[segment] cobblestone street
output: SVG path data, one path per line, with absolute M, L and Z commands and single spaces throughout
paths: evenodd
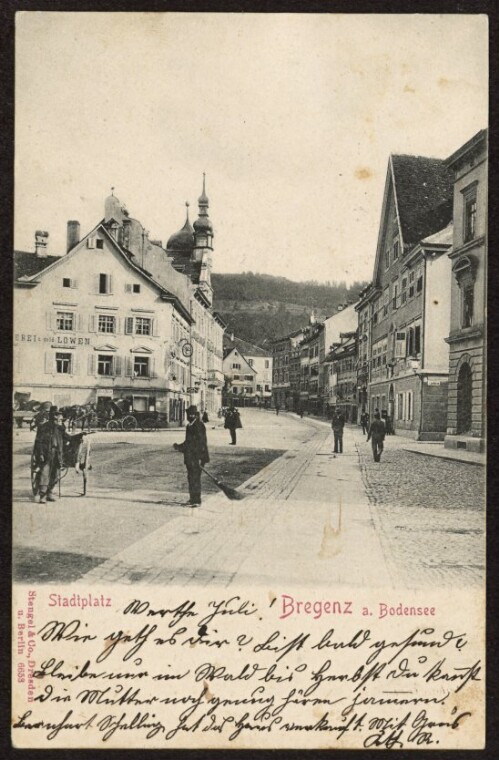
M 484 522 L 485 468 L 429 456 L 422 456 L 399 448 L 396 438 L 388 440 L 380 463 L 373 462 L 370 444 L 361 441 L 357 445 L 363 479 L 372 507 L 373 518 L 392 572 L 404 586 L 471 584 L 478 583 L 483 579 L 485 562 Z
M 419 447 L 410 439 L 397 436 L 387 438 L 381 463 L 373 463 L 371 449 L 358 427 L 345 428 L 344 455 L 333 456 L 330 424 L 321 420 L 246 410 L 237 449 L 228 446 L 227 433 L 220 425 L 209 428 L 211 470 L 246 496 L 243 501 L 230 501 L 204 479 L 206 498 L 200 511 L 182 509 L 187 485 L 181 459 L 172 451 L 172 442 L 183 438 L 183 430 L 96 436 L 92 477 L 86 499 L 78 496 L 79 479 L 73 472 L 64 483 L 62 498 L 52 505 L 37 505 L 29 492 L 29 455 L 32 433 L 16 433 L 14 480 L 14 577 L 32 582 L 74 581 L 195 585 L 280 582 L 311 585 L 410 588 L 475 586 L 484 580 L 485 467 L 440 458 L 441 445 L 435 444 L 428 455 L 424 444 L 415 453 L 405 449 Z

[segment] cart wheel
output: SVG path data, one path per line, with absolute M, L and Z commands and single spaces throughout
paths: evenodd
M 106 424 L 106 429 L 110 431 L 116 431 L 120 429 L 120 425 L 118 421 L 113 419 L 114 420 L 109 420 Z
M 32 453 L 31 462 L 31 478 L 32 492 L 35 497 L 38 494 L 40 489 L 40 472 L 36 468 L 36 464 L 34 455 Z
M 141 423 L 141 428 L 143 431 L 147 431 L 156 430 L 157 428 L 157 423 L 156 419 L 152 418 L 145 418 Z
M 135 430 L 137 427 L 137 421 L 135 417 L 131 415 L 130 415 L 123 417 L 122 424 L 123 430 L 132 431 L 130 430 Z

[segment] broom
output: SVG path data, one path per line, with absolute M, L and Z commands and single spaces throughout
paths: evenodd
M 245 495 L 242 494 L 235 489 L 228 486 L 219 480 L 212 474 L 203 467 L 201 469 L 216 485 L 230 500 L 241 500 L 245 498 Z

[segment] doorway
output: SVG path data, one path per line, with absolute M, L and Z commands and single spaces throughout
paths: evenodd
M 458 376 L 457 389 L 457 434 L 466 434 L 471 432 L 472 420 L 472 372 L 469 364 L 465 361 L 460 368 Z

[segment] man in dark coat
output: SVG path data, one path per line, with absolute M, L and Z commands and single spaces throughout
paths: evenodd
M 189 490 L 189 501 L 187 506 L 196 507 L 201 506 L 201 469 L 209 460 L 206 430 L 204 423 L 199 419 L 199 415 L 196 406 L 189 406 L 186 412 L 188 422 L 186 428 L 186 437 L 182 444 L 173 444 L 175 450 L 183 452 L 184 456 L 184 461 L 187 471 Z
M 340 410 L 335 410 L 332 421 L 332 426 L 334 438 L 334 453 L 343 453 L 343 434 L 345 422 L 345 418 L 343 414 Z
M 236 445 L 237 439 L 236 433 L 236 429 L 242 428 L 242 425 L 239 412 L 237 409 L 232 406 L 227 410 L 225 417 L 224 428 L 230 430 L 231 440 L 230 445 Z
M 63 465 L 63 458 L 64 440 L 66 435 L 63 423 L 63 414 L 55 407 L 51 407 L 48 421 L 38 426 L 33 450 L 35 467 L 39 469 L 39 499 L 40 503 L 56 501 L 52 491 L 60 478 L 60 469 Z
M 375 462 L 379 462 L 382 451 L 383 452 L 386 429 L 385 422 L 381 420 L 380 413 L 376 412 L 368 434 L 367 441 L 371 440 L 372 444 L 373 457 Z

